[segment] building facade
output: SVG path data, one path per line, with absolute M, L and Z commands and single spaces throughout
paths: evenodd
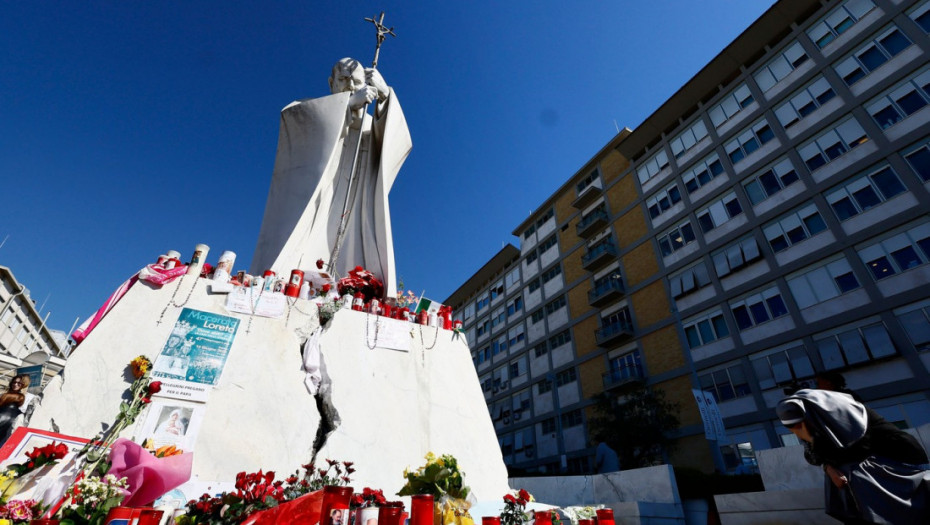
M 773 408 L 788 387 L 813 386 L 816 374 L 839 371 L 870 406 L 902 428 L 930 422 L 930 72 L 930 1 L 857 0 L 835 1 L 780 0 L 633 131 L 625 129 L 513 231 L 521 246 L 505 248 L 446 300 L 462 320 L 506 460 L 513 470 L 590 473 L 594 451 L 588 433 L 594 395 L 618 392 L 631 380 L 640 379 L 682 404 L 678 451 L 668 459 L 678 465 L 734 471 L 753 467 L 753 450 L 797 444 L 792 435 L 775 421 Z M 727 428 L 726 440 L 707 441 L 691 389 L 703 389 L 715 397 Z
M 50 330 L 45 323 L 46 318 L 41 317 L 25 286 L 18 282 L 9 268 L 0 265 L 0 385 L 4 391 L 10 379 L 18 373 L 29 373 L 32 379 L 29 391 L 37 394 L 48 379 L 61 371 L 65 364 L 67 348 L 60 331 Z

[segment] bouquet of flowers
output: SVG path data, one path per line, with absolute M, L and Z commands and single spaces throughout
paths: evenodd
M 23 525 L 28 524 L 31 520 L 39 518 L 43 511 L 40 502 L 31 499 L 26 501 L 15 500 L 0 506 L 0 519 L 4 519 L 9 520 L 17 525 Z
M 524 489 L 521 489 L 513 494 L 507 494 L 503 497 L 505 504 L 504 509 L 500 515 L 501 521 L 501 525 L 524 525 L 530 518 L 529 514 L 524 510 L 527 503 L 534 500 L 533 496 Z
M 360 266 L 356 266 L 353 270 L 350 270 L 348 275 L 337 282 L 337 289 L 340 295 L 355 295 L 356 292 L 361 292 L 364 296 L 366 303 L 374 298 L 382 299 L 384 292 L 384 287 L 382 282 L 374 276 L 374 274 L 364 269 Z
M 89 476 L 76 482 L 67 493 L 71 496 L 71 502 L 63 506 L 61 510 L 61 520 L 66 523 L 94 525 L 101 524 L 111 509 L 120 505 L 129 492 L 126 478 L 117 478 L 113 475 L 107 475 L 103 477 Z
M 378 489 L 377 490 L 365 487 L 361 493 L 354 493 L 350 501 L 350 508 L 354 509 L 363 508 L 384 506 L 387 502 L 382 490 Z
M 464 482 L 464 473 L 459 468 L 455 457 L 447 454 L 436 457 L 431 451 L 425 456 L 426 464 L 413 471 L 405 470 L 404 475 L 407 481 L 397 494 L 401 496 L 424 494 L 431 494 L 435 499 L 435 513 L 440 524 L 447 525 L 473 525 L 474 521 L 468 512 L 472 502 L 467 500 L 471 489 Z
M 46 465 L 53 464 L 64 458 L 68 454 L 69 448 L 63 443 L 56 444 L 54 441 L 52 443 L 43 447 L 36 447 L 31 451 L 26 454 L 30 461 L 20 464 L 9 465 L 9 469 L 14 473 L 16 477 L 20 477 L 32 471 L 40 468 Z

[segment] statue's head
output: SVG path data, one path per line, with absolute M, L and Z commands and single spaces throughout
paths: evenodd
M 357 60 L 350 58 L 343 58 L 334 65 L 329 81 L 330 88 L 332 93 L 348 92 L 353 93 L 365 86 L 366 82 L 365 75 L 365 71 L 361 64 Z

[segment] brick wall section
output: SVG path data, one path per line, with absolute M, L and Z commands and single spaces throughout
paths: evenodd
M 603 391 L 603 386 L 602 375 L 606 370 L 606 365 L 603 359 L 592 359 L 582 363 L 578 367 L 579 379 L 581 383 L 582 397 L 586 399 L 591 397 Z
M 580 247 L 571 253 L 565 256 L 562 261 L 562 266 L 564 278 L 566 283 L 570 283 L 574 282 L 588 273 L 582 267 L 582 257 L 584 253 L 584 248 Z M 564 232 L 559 235 L 560 241 L 567 236 Z M 565 253 L 565 247 L 560 245 L 559 249 L 561 253 Z M 587 309 L 587 299 L 585 298 L 583 304 Z M 576 315 L 573 310 L 572 317 Z
M 630 287 L 634 286 L 642 281 L 658 272 L 658 263 L 651 243 L 647 242 L 642 244 L 630 252 L 622 256 L 622 265 L 626 272 L 624 277 L 626 285 Z
M 685 365 L 685 361 L 677 332 L 673 324 L 639 338 L 643 351 L 643 358 L 649 375 L 654 376 Z
M 575 344 L 577 357 L 581 357 L 590 354 L 599 350 L 596 343 L 595 331 L 598 327 L 597 316 L 592 316 L 574 325 L 572 334 Z
M 681 376 L 652 386 L 665 391 L 667 400 L 679 403 L 680 407 L 679 418 L 681 426 L 696 425 L 703 425 L 700 414 L 691 391 L 692 386 L 688 376 Z
M 640 209 L 637 206 L 626 213 L 614 222 L 614 229 L 617 233 L 618 247 L 623 249 L 642 238 L 647 234 L 647 229 L 644 216 Z
M 621 178 L 619 181 L 608 189 L 608 198 L 611 210 L 617 211 L 623 209 L 628 206 L 638 198 L 638 193 L 635 184 L 634 175 L 630 174 Z
M 587 313 L 591 308 L 588 303 L 587 293 L 590 288 L 590 282 L 583 281 L 568 291 L 568 299 L 570 318 L 575 319 Z M 568 283 L 573 280 L 566 275 Z
M 602 178 L 605 183 L 609 183 L 622 174 L 629 166 L 629 160 L 624 157 L 616 150 L 612 150 L 604 156 L 600 162 L 600 167 Z
M 572 203 L 576 197 L 575 185 L 570 185 L 565 188 L 563 193 L 556 199 L 554 207 L 555 209 L 555 217 L 558 225 L 560 226 L 565 223 L 572 214 L 577 212 L 578 210 L 572 206 Z M 575 234 L 573 230 L 571 234 Z
M 631 295 L 632 302 L 636 325 L 639 327 L 644 327 L 652 325 L 670 316 L 670 309 L 663 282 L 664 281 L 658 280 Z

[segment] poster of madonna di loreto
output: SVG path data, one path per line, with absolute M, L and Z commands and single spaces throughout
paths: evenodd
M 240 321 L 232 317 L 187 308 L 183 308 L 167 341 L 154 362 L 152 373 L 152 378 L 163 382 L 162 395 L 183 399 L 198 401 L 205 401 L 210 388 L 216 384 L 224 367 Z

